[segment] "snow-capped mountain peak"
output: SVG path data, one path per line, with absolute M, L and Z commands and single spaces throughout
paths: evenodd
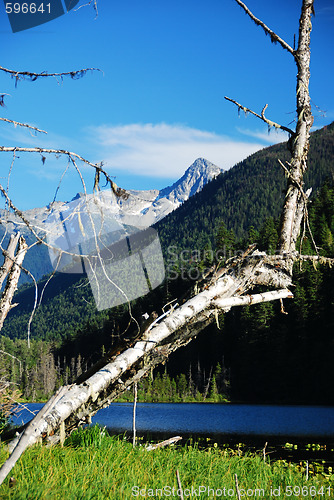
M 146 191 L 129 191 L 130 195 L 127 201 L 122 201 L 121 204 L 122 209 L 119 215 L 122 222 L 128 224 L 144 227 L 150 226 L 159 221 L 186 201 L 192 196 L 202 190 L 206 184 L 222 172 L 221 169 L 203 158 L 199 158 L 185 171 L 184 175 L 171 186 L 166 187 L 159 191 L 154 190 Z
M 221 173 L 220 169 L 205 159 L 199 158 L 187 169 L 182 177 L 172 185 L 161 190 L 149 190 L 143 191 L 129 190 L 127 199 L 117 197 L 110 189 L 92 193 L 86 196 L 82 193 L 78 193 L 70 202 L 55 201 L 46 207 L 30 209 L 24 212 L 25 217 L 37 233 L 46 238 L 49 244 L 56 249 L 66 249 L 64 245 L 75 247 L 77 237 L 83 250 L 90 242 L 96 239 L 91 236 L 98 234 L 104 245 L 109 245 L 120 236 L 147 228 L 159 221 L 182 204 L 192 196 L 200 191 L 208 182 Z M 7 235 L 19 230 L 31 243 L 34 238 L 24 222 L 15 214 L 0 210 L 0 218 L 5 220 Z M 31 262 L 45 260 L 42 269 L 30 269 L 38 280 L 43 273 L 51 272 L 52 268 L 51 261 L 45 258 L 46 247 L 35 247 L 30 252 Z M 53 262 L 54 256 L 49 248 L 49 256 Z M 94 229 L 92 234 L 92 220 Z
M 162 189 L 159 193 L 159 198 L 166 198 L 178 206 L 195 194 L 203 189 L 206 184 L 222 172 L 222 170 L 214 164 L 203 158 L 197 158 L 194 162 L 185 172 L 183 176 L 171 186 Z
M 93 195 L 88 195 L 88 198 L 94 198 L 94 204 L 98 201 L 105 214 L 115 218 L 120 223 L 127 224 L 139 227 L 148 227 L 159 221 L 203 188 L 207 183 L 220 174 L 222 170 L 204 158 L 198 158 L 194 162 L 185 172 L 183 176 L 172 185 L 160 190 L 148 190 L 144 191 L 132 190 L 127 191 L 129 195 L 127 199 L 117 198 L 111 190 L 105 190 Z M 83 194 L 79 193 L 69 202 L 62 202 L 58 201 L 47 207 L 30 209 L 26 211 L 25 215 L 37 231 L 43 231 L 44 222 L 48 219 L 50 212 L 59 213 L 67 210 L 69 206 L 75 202 L 75 200 L 83 199 Z M 8 228 L 11 232 L 15 227 L 25 233 L 25 226 L 23 222 L 12 213 L 9 221 L 15 226 Z

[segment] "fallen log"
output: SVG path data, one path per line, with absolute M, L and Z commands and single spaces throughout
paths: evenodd
M 157 443 L 153 445 L 147 445 L 145 449 L 147 450 L 145 451 L 150 451 L 174 444 L 179 441 L 183 439 L 182 438 L 181 436 L 176 436 L 171 438 L 170 438 L 161 442 Z
M 18 460 L 22 454 L 29 445 L 30 440 L 36 432 L 36 439 L 34 439 L 34 443 L 41 439 L 41 437 L 38 431 L 38 424 L 43 418 L 52 408 L 65 392 L 67 388 L 61 387 L 50 399 L 43 407 L 40 411 L 32 420 L 19 437 L 17 441 L 16 445 L 13 451 L 10 456 L 3 465 L 0 470 L 0 484 L 1 484 L 15 465 Z
M 236 305 L 254 304 L 267 301 L 292 297 L 290 290 L 286 288 L 265 293 L 242 296 L 235 296 L 251 286 L 264 272 L 264 261 L 256 259 L 255 263 L 247 260 L 244 269 L 239 268 L 237 277 L 229 270 L 213 284 L 172 312 L 158 323 L 144 333 L 144 337 L 138 340 L 132 347 L 128 348 L 82 383 L 63 388 L 61 394 L 57 396 L 57 400 L 47 403 L 47 409 L 30 425 L 30 430 L 26 429 L 22 435 L 14 439 L 9 445 L 11 454 L 0 470 L 0 485 L 26 448 L 55 433 L 61 426 L 63 435 L 70 432 L 81 423 L 87 423 L 94 414 L 101 408 L 109 405 L 114 399 L 146 374 L 153 367 L 166 360 L 173 351 L 186 344 L 213 320 L 218 309 L 227 310 Z

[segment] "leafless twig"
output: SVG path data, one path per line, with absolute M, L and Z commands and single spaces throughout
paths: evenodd
M 74 10 L 76 11 L 83 7 L 90 6 L 92 3 L 93 5 L 93 7 L 96 13 L 96 18 L 98 15 L 98 13 L 97 0 L 90 0 L 88 3 L 81 5 Z
M 31 129 L 35 131 L 47 134 L 47 132 L 36 127 L 26 124 L 12 120 L 0 117 L 0 121 L 4 121 L 5 122 L 14 124 L 15 128 L 16 126 L 25 127 Z
M 22 361 L 20 359 L 13 355 L 5 351 L 1 350 L 0 351 L 1 353 L 6 355 L 18 361 L 19 362 L 20 370 L 20 378 L 22 374 Z
M 4 97 L 9 95 L 11 94 L 5 93 L 0 93 L 0 106 L 2 107 L 6 107 L 4 101 Z
M 58 77 L 62 78 L 68 76 L 73 79 L 78 79 L 82 77 L 89 71 L 96 71 L 103 72 L 97 68 L 87 68 L 74 71 L 55 73 L 48 73 L 47 71 L 39 73 L 26 71 L 17 71 L 6 68 L 0 66 L 0 71 L 10 74 L 13 79 L 15 77 L 16 83 L 21 80 L 26 80 L 35 81 L 39 78 L 46 77 Z
M 137 398 L 138 394 L 137 387 L 137 382 L 135 382 L 134 385 L 134 393 L 133 412 L 133 448 L 135 448 L 136 444 L 136 416 Z
M 286 42 L 274 32 L 262 21 L 255 16 L 241 0 L 235 0 L 243 9 L 248 16 L 254 21 L 256 25 L 262 27 L 266 34 L 270 36 L 272 42 L 275 43 L 279 43 L 283 48 L 289 52 L 294 56 L 295 56 L 295 52 L 293 48 Z
M 252 114 L 260 119 L 266 123 L 269 127 L 273 127 L 277 129 L 281 129 L 288 133 L 292 136 L 296 133 L 291 129 L 282 125 L 280 125 L 266 118 L 264 114 L 265 111 L 268 106 L 268 104 L 266 104 L 262 110 L 261 115 L 242 105 L 236 101 L 226 96 L 224 98 L 229 101 L 233 103 L 237 106 L 239 111 L 242 110 L 247 114 L 248 112 Z
M 183 494 L 182 486 L 179 473 L 178 469 L 177 468 L 176 473 L 178 486 L 181 500 L 183 500 L 184 499 Z
M 233 475 L 235 476 L 235 481 L 237 496 L 238 500 L 241 500 L 241 496 L 238 483 L 238 479 L 237 474 Z
M 102 168 L 103 164 L 95 164 L 89 161 L 78 154 L 66 150 L 60 149 L 43 148 L 35 147 L 12 147 L 0 146 L 0 152 L 17 152 L 40 153 L 59 155 L 66 155 L 73 163 L 73 159 L 75 158 L 92 167 L 98 172 L 103 174 L 107 182 L 116 196 L 121 197 L 126 199 L 128 197 L 128 193 L 123 189 L 117 186 L 106 171 Z

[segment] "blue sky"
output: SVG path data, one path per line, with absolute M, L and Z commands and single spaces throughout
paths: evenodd
M 0 93 L 7 93 L 5 108 L 0 108 L 0 116 L 36 126 L 47 131 L 49 135 L 35 134 L 6 123 L 0 124 L 0 144 L 7 146 L 36 146 L 67 149 L 83 156 L 93 162 L 103 161 L 110 175 L 114 175 L 117 184 L 127 189 L 159 189 L 174 182 L 197 157 L 204 157 L 222 168 L 227 168 L 259 149 L 286 139 L 273 131 L 269 136 L 266 126 L 254 117 L 238 115 L 236 107 L 224 100 L 224 94 L 259 112 L 268 102 L 267 117 L 292 128 L 295 115 L 295 92 L 296 70 L 292 56 L 278 45 L 273 45 L 261 29 L 254 25 L 234 0 L 132 1 L 117 2 L 98 0 L 98 17 L 91 7 L 82 7 L 41 26 L 13 34 L 2 3 L 0 3 L 0 26 L 1 66 L 17 70 L 60 72 L 92 67 L 100 68 L 103 72 L 92 72 L 76 82 L 68 78 L 61 81 L 54 78 L 15 83 L 7 74 L 0 72 Z M 310 87 L 315 117 L 315 128 L 334 121 L 334 71 L 333 67 L 334 39 L 334 0 L 315 0 L 315 16 L 313 20 Z M 39 155 L 19 154 L 14 163 L 9 184 L 10 194 L 18 208 L 25 209 L 46 205 L 52 199 L 67 162 L 65 158 L 48 158 L 43 166 Z M 248 7 L 291 45 L 299 24 L 300 0 L 273 2 L 266 0 L 247 0 Z M 82 188 L 77 174 L 70 168 L 62 182 L 57 199 L 69 200 Z M 7 185 L 7 177 L 12 161 L 12 154 L 0 153 L 0 183 Z M 81 167 L 89 191 L 93 185 L 93 172 L 87 167 Z M 327 112 L 325 117 L 318 108 Z

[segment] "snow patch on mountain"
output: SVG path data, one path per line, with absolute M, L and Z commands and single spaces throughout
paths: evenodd
M 178 206 L 195 194 L 203 189 L 206 184 L 222 172 L 222 170 L 204 158 L 198 158 L 186 171 L 182 177 L 170 187 L 162 189 L 159 193 L 159 198 L 165 198 L 169 200 L 177 206 Z
M 100 210 L 102 209 L 105 215 L 114 217 L 119 223 L 140 227 L 148 227 L 159 221 L 182 204 L 192 196 L 202 190 L 206 184 L 222 172 L 220 168 L 203 158 L 198 158 L 185 172 L 183 176 L 172 185 L 160 190 L 147 190 L 143 191 L 129 190 L 127 199 L 119 198 L 110 190 L 105 190 L 95 194 L 89 194 L 87 199 L 94 199 Z M 47 226 L 46 222 L 51 212 L 56 213 L 64 212 L 73 201 L 83 197 L 83 193 L 79 193 L 69 202 L 55 202 L 47 207 L 30 209 L 24 212 L 25 216 L 36 230 L 38 232 L 44 232 Z M 26 234 L 26 225 L 14 214 L 9 214 L 7 230 L 11 232 L 16 229 Z M 93 202 L 88 204 L 93 207 Z

